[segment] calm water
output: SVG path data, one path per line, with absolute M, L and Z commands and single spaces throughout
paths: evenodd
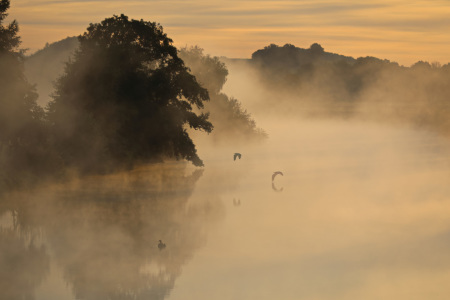
M 261 147 L 243 148 L 228 146 L 199 148 L 199 153 L 207 166 L 202 170 L 180 162 L 142 168 L 128 173 L 85 179 L 5 196 L 0 202 L 0 299 L 168 299 L 172 300 L 217 299 L 446 299 L 449 293 L 450 265 L 450 145 L 447 140 L 430 133 L 365 123 L 329 121 L 284 121 L 283 125 L 263 124 L 271 139 Z M 233 161 L 233 152 L 241 152 L 242 160 Z M 285 175 L 272 178 L 273 171 L 282 171 Z M 166 244 L 166 249 L 158 250 L 158 240 Z

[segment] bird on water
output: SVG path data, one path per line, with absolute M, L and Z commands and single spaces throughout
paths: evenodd
M 162 250 L 166 248 L 166 245 L 163 243 L 162 242 L 160 239 L 159 242 L 158 246 L 159 250 Z
M 236 160 L 236 158 L 242 159 L 241 158 L 241 154 L 239 153 L 234 153 L 234 160 Z

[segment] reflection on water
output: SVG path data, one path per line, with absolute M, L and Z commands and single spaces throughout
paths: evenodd
M 219 219 L 222 213 L 218 199 L 198 197 L 194 204 L 187 205 L 197 180 L 202 176 L 202 170 L 193 171 L 191 175 L 185 175 L 185 163 L 168 163 L 129 173 L 74 181 L 69 184 L 49 187 L 30 194 L 18 193 L 3 200 L 3 220 L 0 241 L 0 266 L 2 282 L 7 288 L 0 288 L 0 299 L 33 299 L 37 286 L 44 280 L 49 271 L 49 249 L 56 266 L 60 268 L 65 281 L 70 286 L 74 299 L 164 299 L 174 286 L 175 279 L 181 274 L 181 268 L 192 256 L 195 250 L 205 243 L 206 232 L 204 225 Z M 8 225 L 8 217 L 13 211 L 17 216 L 17 226 Z M 42 246 L 38 247 L 33 244 L 33 239 L 40 234 Z M 164 251 L 160 251 L 159 239 L 166 244 Z M 49 299 L 49 295 L 42 295 L 42 299 Z
M 448 141 L 432 134 L 403 128 L 391 128 L 380 125 L 354 122 L 313 121 L 309 122 L 297 122 L 267 126 L 271 140 L 263 148 L 246 150 L 245 175 L 231 194 L 245 199 L 245 205 L 238 210 L 227 207 L 227 216 L 218 230 L 208 240 L 207 245 L 198 251 L 177 282 L 177 287 L 170 296 L 169 300 L 194 299 L 404 299 L 447 299 L 450 290 L 445 283 L 450 279 L 450 171 L 450 145 Z M 283 170 L 284 176 L 277 176 L 271 190 L 270 181 L 274 170 Z M 272 191 L 282 187 L 284 192 L 279 193 Z
M 161 299 L 178 300 L 213 299 L 447 299 L 450 290 L 446 284 L 450 278 L 450 175 L 450 142 L 428 133 L 371 124 L 321 121 L 317 122 L 296 122 L 267 126 L 271 139 L 265 146 L 241 149 L 245 156 L 238 163 L 229 158 L 236 152 L 231 148 L 200 148 L 206 165 L 204 172 L 182 163 L 170 163 L 146 167 L 132 172 L 74 180 L 69 183 L 6 195 L 0 202 L 0 299 Z M 283 170 L 283 175 L 271 181 L 274 170 Z
M 0 228 L 0 299 L 20 300 L 25 299 L 33 299 L 34 292 L 38 285 L 42 283 L 49 271 L 49 257 L 44 246 L 37 246 L 30 237 L 25 234 L 21 234 L 12 228 Z

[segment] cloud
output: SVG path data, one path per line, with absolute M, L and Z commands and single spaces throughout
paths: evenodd
M 352 0 L 342 1 L 259 1 L 249 0 L 241 1 L 205 0 L 173 1 L 169 0 L 129 1 L 80 0 L 76 1 L 45 1 L 15 0 L 9 14 L 20 22 L 24 46 L 36 50 L 48 42 L 83 33 L 90 22 L 98 22 L 107 17 L 122 13 L 136 19 L 143 19 L 160 23 L 177 45 L 197 44 L 213 55 L 236 57 L 249 57 L 259 47 L 274 43 L 289 43 L 302 47 L 308 46 L 313 42 L 335 47 L 327 50 L 354 56 L 363 55 L 367 49 L 385 49 L 381 51 L 372 51 L 366 55 L 379 56 L 409 64 L 419 60 L 440 61 L 445 64 L 449 59 L 446 50 L 450 45 L 447 33 L 450 28 L 448 1 L 386 1 L 382 0 L 362 2 Z M 414 58 L 410 58 L 409 53 L 419 45 L 424 49 L 413 53 Z M 68 34 L 62 34 L 65 28 Z

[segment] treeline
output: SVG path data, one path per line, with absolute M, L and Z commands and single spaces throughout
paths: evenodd
M 248 65 L 258 70 L 259 78 L 268 91 L 276 91 L 276 96 L 272 95 L 265 99 L 266 105 L 272 105 L 274 109 L 289 110 L 298 114 L 313 116 L 353 117 L 392 122 L 401 122 L 423 127 L 446 134 L 450 134 L 450 65 L 420 61 L 407 68 L 389 60 L 372 57 L 361 57 L 356 59 L 324 51 L 319 44 L 315 43 L 308 49 L 299 48 L 289 44 L 283 46 L 271 45 L 253 53 Z
M 222 89 L 227 80 L 228 72 L 227 66 L 217 57 L 213 57 L 207 54 L 198 46 L 178 48 L 178 54 L 190 71 L 196 78 L 200 85 L 208 90 L 210 101 L 205 102 L 203 110 L 210 113 L 209 118 L 214 127 L 208 139 L 217 144 L 234 142 L 234 143 L 264 140 L 268 136 L 261 128 L 257 127 L 256 122 L 248 111 L 242 107 L 242 103 L 238 100 L 223 93 Z M 25 58 L 25 73 L 30 82 L 37 83 L 36 87 L 39 94 L 38 103 L 44 107 L 52 99 L 53 83 L 64 71 L 64 66 L 79 46 L 78 37 L 69 37 L 60 41 L 47 45 L 42 49 Z
M 189 134 L 189 130 L 197 130 L 209 133 L 215 128 L 204 105 L 219 95 L 220 87 L 206 81 L 201 85 L 182 59 L 170 38 L 164 33 L 161 24 L 139 20 L 130 20 L 125 15 L 115 16 L 89 26 L 84 34 L 78 37 L 78 45 L 54 85 L 50 100 L 44 110 L 37 102 L 36 87 L 27 80 L 24 69 L 25 53 L 19 48 L 20 42 L 17 23 L 3 24 L 9 4 L 9 0 L 1 0 L 0 9 L 0 190 L 13 188 L 25 183 L 35 182 L 47 177 L 51 178 L 64 176 L 68 170 L 83 174 L 90 173 L 100 174 L 122 169 L 130 169 L 138 164 L 162 161 L 167 158 L 188 160 L 197 166 L 203 166 L 195 145 Z M 229 105 L 222 113 L 229 114 L 225 119 L 242 119 L 248 131 L 239 130 L 236 135 L 250 135 L 264 137 L 247 112 L 241 108 L 240 103 L 221 94 L 222 100 L 219 105 Z M 219 73 L 223 85 L 227 72 L 225 67 L 212 58 L 196 52 L 212 63 L 211 74 Z M 43 55 L 45 49 L 35 55 Z M 194 53 L 185 51 L 188 56 Z

